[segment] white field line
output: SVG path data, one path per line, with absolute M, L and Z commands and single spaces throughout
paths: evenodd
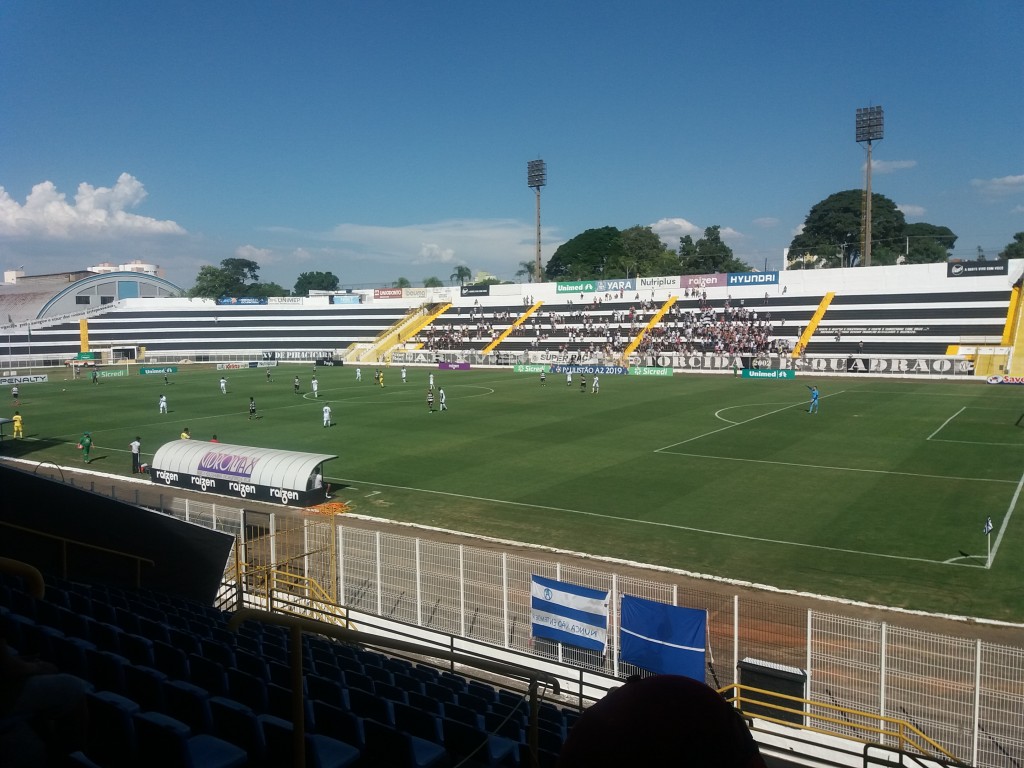
M 995 538 L 995 541 L 989 554 L 988 561 L 985 568 L 991 568 L 1011 519 L 1022 490 L 1024 487 L 1024 474 L 1022 474 L 1001 524 Z
M 861 468 L 825 465 L 821 465 L 737 457 L 720 456 L 670 451 L 661 448 L 660 452 L 671 455 L 702 459 L 754 463 L 795 467 L 800 468 L 830 470 L 834 471 L 867 473 L 913 477 L 929 479 L 1012 484 L 1016 482 L 1012 480 L 925 474 L 879 469 Z
M 928 436 L 927 440 L 931 440 L 949 424 L 954 419 L 966 410 L 966 407 L 962 407 L 962 408 L 951 416 L 930 435 Z
M 630 524 L 656 527 L 769 544 L 895 560 L 940 565 L 952 565 L 962 567 L 978 567 L 938 560 L 833 547 L 732 533 L 662 522 L 641 520 L 620 516 L 551 506 L 483 497 L 459 493 L 388 484 L 356 479 L 329 477 L 325 481 L 348 483 L 360 483 L 370 486 L 450 497 L 537 510 L 557 512 Z
M 738 422 L 730 423 L 728 426 L 722 427 L 654 450 L 654 452 L 665 452 L 674 447 L 707 437 L 732 428 L 738 426 L 799 406 L 806 405 L 806 401 L 802 401 Z M 846 391 L 841 391 L 824 396 L 822 399 L 844 393 Z

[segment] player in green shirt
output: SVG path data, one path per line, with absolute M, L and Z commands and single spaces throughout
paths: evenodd
M 80 437 L 79 446 L 82 451 L 82 455 L 83 459 L 86 464 L 90 463 L 90 452 L 93 441 L 90 432 L 85 432 L 81 438 Z

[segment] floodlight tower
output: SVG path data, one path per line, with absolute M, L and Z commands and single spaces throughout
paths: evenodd
M 541 247 L 541 187 L 546 186 L 546 164 L 542 159 L 528 161 L 528 186 L 534 189 L 536 194 L 536 247 L 534 277 L 534 282 L 540 282 L 542 274 Z
M 871 187 L 872 171 L 872 142 L 883 139 L 883 110 L 881 106 L 876 106 L 865 108 L 857 108 L 856 113 L 856 143 L 866 143 L 867 155 L 864 216 L 862 224 L 863 244 L 861 251 L 861 266 L 871 266 L 872 224 L 872 191 Z

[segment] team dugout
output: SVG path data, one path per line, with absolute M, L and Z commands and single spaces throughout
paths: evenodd
M 191 440 L 178 440 L 162 445 L 155 453 L 150 469 L 151 479 L 154 483 L 262 501 L 308 506 L 324 501 L 323 463 L 339 457 L 335 455 L 309 453 Z

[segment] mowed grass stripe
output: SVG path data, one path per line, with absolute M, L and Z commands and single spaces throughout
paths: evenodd
M 846 379 L 763 381 L 720 376 L 630 377 L 602 376 L 599 396 L 555 375 L 542 387 L 536 374 L 517 375 L 508 370 L 434 371 L 437 384 L 447 389 L 449 412 L 428 414 L 425 399 L 428 370 L 409 367 L 405 386 L 394 366 L 386 373 L 385 388 L 373 387 L 371 366 L 357 385 L 351 367 L 318 369 L 320 399 L 309 398 L 310 365 L 281 365 L 269 384 L 262 369 L 228 371 L 229 395 L 219 394 L 219 372 L 211 366 L 183 366 L 166 388 L 161 377 L 137 376 L 68 382 L 56 371 L 50 383 L 21 387 L 27 440 L 18 446 L 4 440 L 3 450 L 29 459 L 81 466 L 74 443 L 85 428 L 95 433 L 94 469 L 130 474 L 127 444 L 140 434 L 146 459 L 188 425 L 197 439 L 216 433 L 223 442 L 338 454 L 341 458 L 326 467 L 329 478 L 359 478 L 359 491 L 343 488 L 337 493 L 366 514 L 858 599 L 922 609 L 1006 619 L 1024 618 L 1019 594 L 1024 586 L 1022 559 L 1007 556 L 1019 542 L 1014 485 L 1020 478 L 1019 452 L 991 443 L 1024 441 L 1016 390 L 973 383 Z M 1003 533 L 992 570 L 944 567 L 943 561 L 986 553 L 981 526 L 988 515 Z M 821 414 L 807 415 L 807 383 L 822 388 Z M 330 401 L 336 427 L 322 429 L 320 408 Z M 159 417 L 155 399 L 166 391 L 172 413 Z M 936 436 L 973 441 L 951 444 L 927 437 L 963 408 Z M 249 422 L 245 405 L 254 395 L 262 419 Z M 301 377 L 303 397 L 292 394 L 293 374 Z M 682 450 L 663 450 L 699 435 Z

